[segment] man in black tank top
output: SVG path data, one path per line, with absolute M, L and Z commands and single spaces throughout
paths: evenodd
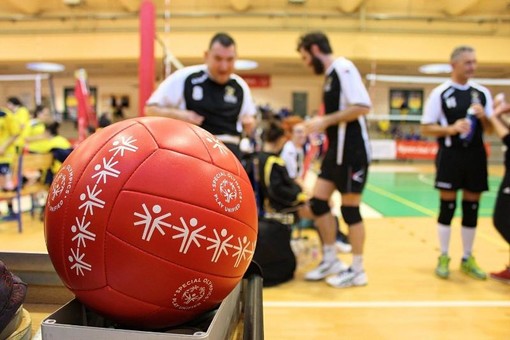
M 468 46 L 461 46 L 453 50 L 450 61 L 452 68 L 451 79 L 435 88 L 431 93 L 426 103 L 421 123 L 422 134 L 438 138 L 439 149 L 436 158 L 436 173 L 435 186 L 440 192 L 440 209 L 438 219 L 438 233 L 441 252 L 435 272 L 438 277 L 445 279 L 449 276 L 449 264 L 450 258 L 448 254 L 451 229 L 450 225 L 455 211 L 458 190 L 462 190 L 462 223 L 461 232 L 463 247 L 463 254 L 461 264 L 461 271 L 473 278 L 484 280 L 487 274 L 479 268 L 472 254 L 473 245 L 477 223 L 479 202 L 482 192 L 488 190 L 487 157 L 483 139 L 483 132 L 491 127 L 488 119 L 492 112 L 492 98 L 488 89 L 470 80 L 476 69 L 476 57 L 474 49 Z
M 243 79 L 233 73 L 236 56 L 236 46 L 234 41 L 227 33 L 218 33 L 211 40 L 208 51 L 205 52 L 205 64 L 186 67 L 175 72 L 163 81 L 148 100 L 145 109 L 146 115 L 166 116 L 198 125 L 213 134 L 238 156 L 240 156 L 239 145 L 243 126 L 247 127 L 255 124 L 254 118 L 256 111 L 249 87 Z
M 365 115 L 369 112 L 371 105 L 370 98 L 357 69 L 351 61 L 343 57 L 334 57 L 328 38 L 323 32 L 314 32 L 303 35 L 299 40 L 297 50 L 306 66 L 313 68 L 314 72 L 325 76 L 323 92 L 324 115 L 315 117 L 304 123 L 308 133 L 323 131 L 327 134 L 329 145 L 322 163 L 320 172 L 314 188 L 313 197 L 310 201 L 310 208 L 314 216 L 314 223 L 317 227 L 322 241 L 322 261 L 319 266 L 305 275 L 305 279 L 315 281 L 325 279 L 329 285 L 340 288 L 367 285 L 367 278 L 363 263 L 363 250 L 365 238 L 365 228 L 359 208 L 363 189 L 366 182 L 370 159 L 369 144 Z M 342 199 L 341 214 L 349 229 L 349 238 L 352 248 L 353 258 L 351 266 L 347 267 L 336 257 L 336 224 L 328 203 L 335 190 L 340 191 Z

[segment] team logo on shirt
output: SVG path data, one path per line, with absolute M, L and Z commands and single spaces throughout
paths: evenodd
M 329 92 L 331 89 L 332 79 L 331 77 L 327 77 L 325 80 L 324 86 L 323 88 L 324 92 Z
M 455 97 L 450 97 L 445 100 L 445 102 L 446 106 L 451 109 L 451 108 L 455 108 L 457 106 L 456 99 Z
M 234 88 L 231 86 L 226 86 L 225 88 L 224 101 L 228 103 L 236 104 L 237 102 L 237 98 L 235 95 L 235 88 Z
M 501 191 L 505 194 L 510 194 L 510 187 L 506 187 Z
M 474 90 L 472 90 L 471 93 L 471 101 L 472 105 L 474 103 L 479 103 L 481 102 L 480 97 L 480 96 L 479 92 L 478 92 Z
M 197 101 L 201 101 L 203 98 L 203 88 L 199 86 L 194 86 L 192 92 L 192 96 L 193 100 Z
M 452 183 L 447 182 L 437 181 L 436 183 L 436 187 L 442 189 L 451 189 L 453 187 Z

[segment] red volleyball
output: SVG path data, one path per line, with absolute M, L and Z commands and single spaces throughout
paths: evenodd
M 147 329 L 170 327 L 188 321 L 218 305 L 240 281 L 250 262 L 256 246 L 257 228 L 257 215 L 255 199 L 248 176 L 234 154 L 210 133 L 197 126 L 173 119 L 157 117 L 142 117 L 123 121 L 98 131 L 80 144 L 65 161 L 50 187 L 45 213 L 45 236 L 48 253 L 57 272 L 64 283 L 82 303 L 98 313 L 123 325 Z

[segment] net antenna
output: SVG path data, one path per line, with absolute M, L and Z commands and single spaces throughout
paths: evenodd
M 156 40 L 160 45 L 162 49 L 163 53 L 163 80 L 170 75 L 172 70 L 172 64 L 176 69 L 180 69 L 184 67 L 182 63 L 175 57 L 168 47 L 166 47 L 170 44 L 165 44 L 165 41 L 156 34 Z M 164 36 L 168 37 L 171 31 L 170 20 L 171 15 L 170 6 L 171 0 L 165 0 L 164 21 Z
M 49 88 L 49 94 L 50 109 L 52 114 L 54 118 L 57 118 L 57 114 L 55 104 L 55 94 L 52 75 L 47 73 L 39 73 L 35 74 L 20 74 L 4 75 L 0 75 L 0 82 L 12 82 L 27 81 L 34 82 L 34 99 L 36 105 L 42 105 L 42 84 L 43 80 L 47 80 Z

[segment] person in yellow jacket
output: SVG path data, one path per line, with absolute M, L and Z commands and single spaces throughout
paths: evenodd
M 32 119 L 30 119 L 27 126 L 24 130 L 24 140 L 26 144 L 40 140 L 48 139 L 48 135 L 46 133 L 46 124 L 52 123 L 53 121 L 50 111 L 48 107 L 41 105 L 37 105 L 33 112 Z
M 45 129 L 42 136 L 32 141 L 27 143 L 27 148 L 30 153 L 52 153 L 54 160 L 51 168 L 45 178 L 46 183 L 51 183 L 54 174 L 56 174 L 64 161 L 74 148 L 68 139 L 60 135 L 58 131 L 60 124 L 55 121 L 50 123 L 45 123 Z
M 18 148 L 18 151 L 20 151 L 25 143 L 24 139 L 29 125 L 30 119 L 30 112 L 17 97 L 8 97 L 6 107 L 12 112 L 13 116 L 20 128 L 20 133 L 17 138 L 15 143 Z
M 12 190 L 14 187 L 11 170 L 13 161 L 16 159 L 17 149 L 16 142 L 21 133 L 21 128 L 18 121 L 15 118 L 13 113 L 7 108 L 0 108 L 0 189 L 5 190 Z
M 14 190 L 15 186 L 12 174 L 12 165 L 17 159 L 17 150 L 18 152 L 17 141 L 22 132 L 19 122 L 15 117 L 11 110 L 7 108 L 0 108 L 0 190 L 9 191 Z M 9 220 L 15 217 L 13 210 L 11 201 L 7 202 L 8 211 L 7 215 L 0 217 L 1 220 Z

